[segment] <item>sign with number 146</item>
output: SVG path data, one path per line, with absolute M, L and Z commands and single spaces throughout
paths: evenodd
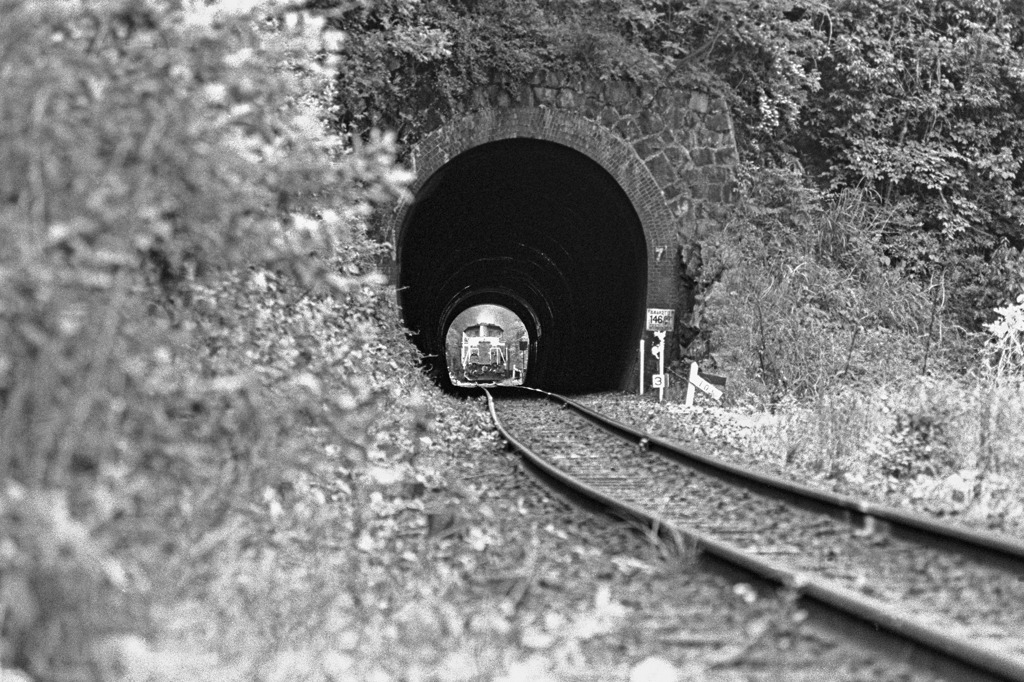
M 675 311 L 671 309 L 648 308 L 646 318 L 646 331 L 672 331 L 674 326 L 674 319 Z

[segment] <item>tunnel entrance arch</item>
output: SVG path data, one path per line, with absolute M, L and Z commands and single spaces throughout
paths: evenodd
M 541 110 L 490 110 L 467 116 L 427 136 L 414 150 L 414 199 L 399 212 L 395 238 L 398 291 L 403 317 L 417 344 L 435 366 L 437 378 L 444 384 L 444 337 L 451 320 L 468 306 L 487 303 L 509 307 L 530 323 L 530 385 L 568 392 L 625 387 L 634 370 L 636 341 L 641 331 L 645 307 L 675 307 L 676 285 L 672 217 L 652 176 L 630 147 L 598 124 L 571 113 Z

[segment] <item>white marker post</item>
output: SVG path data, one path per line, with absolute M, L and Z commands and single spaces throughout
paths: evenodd
M 644 391 L 645 365 L 645 341 L 642 337 L 639 342 L 639 356 L 640 360 L 639 377 L 639 395 L 643 395 Z
M 686 395 L 685 405 L 689 407 L 693 405 L 694 393 L 696 388 L 707 394 L 717 401 L 723 397 L 723 391 L 701 376 L 696 362 L 692 362 L 691 364 Z M 712 379 L 724 387 L 725 383 L 725 378 L 707 375 Z
M 658 341 L 651 346 L 651 353 L 659 358 L 658 373 L 652 376 L 651 387 L 659 389 L 659 402 L 663 401 L 666 377 L 664 368 L 666 352 L 666 334 L 674 329 L 675 310 L 671 309 L 648 308 L 647 311 L 645 328 L 647 332 L 653 332 Z M 644 374 L 643 353 L 644 343 L 641 339 L 641 393 L 643 392 Z
M 698 374 L 698 368 L 697 363 L 692 362 L 690 366 L 690 370 L 687 385 L 685 404 L 688 407 L 692 406 L 694 397 L 695 388 L 694 381 Z
M 659 394 L 659 402 L 662 402 L 664 397 L 665 379 L 664 365 L 665 361 L 665 345 L 666 331 L 657 331 L 654 336 L 659 340 L 652 347 L 652 352 L 659 360 L 659 370 L 652 384 L 658 388 Z

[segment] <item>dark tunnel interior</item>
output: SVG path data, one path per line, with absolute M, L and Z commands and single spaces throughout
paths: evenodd
M 450 384 L 445 366 L 445 334 L 455 316 L 472 305 L 493 304 L 509 308 L 526 323 L 531 341 L 526 385 L 568 393 L 620 388 L 632 365 L 643 320 L 647 277 L 647 248 L 641 223 L 628 198 L 610 174 L 590 158 L 566 146 L 540 140 L 520 138 L 483 144 L 459 155 L 435 172 L 417 193 L 400 229 L 397 247 L 399 300 L 405 323 L 440 384 Z

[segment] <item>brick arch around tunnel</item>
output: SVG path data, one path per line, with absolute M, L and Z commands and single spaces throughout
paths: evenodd
M 731 130 L 721 131 L 722 110 L 706 96 L 678 93 L 654 115 L 631 101 L 617 105 L 618 124 L 609 126 L 609 106 L 603 104 L 605 113 L 528 102 L 526 106 L 486 106 L 447 122 L 423 137 L 411 151 L 410 160 L 416 178 L 411 188 L 414 199 L 398 209 L 394 226 L 397 285 L 403 317 L 443 385 L 448 379 L 444 370 L 446 323 L 472 304 L 487 302 L 508 306 L 522 318 L 539 344 L 531 347 L 528 384 L 568 392 L 629 387 L 636 381 L 637 363 L 636 342 L 642 333 L 643 307 L 672 308 L 685 315 L 685 294 L 680 287 L 680 247 L 693 237 L 707 204 L 726 191 L 732 176 L 721 167 L 736 158 Z M 531 231 L 537 249 L 519 249 L 515 255 L 478 257 L 462 244 L 471 233 L 462 228 L 462 238 L 441 248 L 421 228 L 425 211 L 435 214 L 428 222 L 441 240 L 448 229 L 440 203 L 456 222 L 473 195 L 450 189 L 438 191 L 454 175 L 471 187 L 482 169 L 493 184 L 502 182 L 494 166 L 471 165 L 487 154 L 507 154 L 525 165 L 546 174 L 549 182 L 559 178 L 546 168 L 551 164 L 588 187 L 597 209 L 581 198 L 564 210 L 590 217 L 570 220 L 581 233 L 593 223 L 605 244 L 592 244 L 610 272 L 635 271 L 643 280 L 636 283 L 622 277 L 603 293 L 610 306 L 620 305 L 616 313 L 580 315 L 576 329 L 561 328 L 574 299 L 597 296 L 584 291 L 606 285 L 592 271 L 589 278 L 553 277 L 541 267 L 507 268 L 509 260 L 522 259 L 536 264 L 560 247 L 545 245 L 546 235 Z M 454 271 L 447 279 L 435 273 L 409 279 L 409 270 L 427 271 L 431 266 L 429 258 L 414 254 L 429 250 L 444 269 Z M 508 289 L 491 275 L 504 267 L 511 285 Z M 570 256 L 557 266 L 558 276 L 573 269 Z M 444 302 L 428 298 L 427 290 L 444 290 Z M 621 255 L 606 244 L 622 239 Z M 451 284 L 473 280 L 476 290 Z M 589 370 L 595 365 L 607 365 L 600 376 Z M 607 226 L 614 221 L 623 226 L 621 233 Z M 540 163 L 526 157 L 547 153 Z M 488 222 L 478 209 L 473 220 Z M 615 323 L 617 317 L 629 317 L 627 323 Z M 544 217 L 556 218 L 557 207 Z M 574 255 L 585 260 L 582 249 Z
M 646 240 L 648 269 L 646 299 L 648 307 L 674 308 L 677 302 L 678 269 L 676 255 L 678 220 L 667 205 L 662 189 L 633 147 L 606 127 L 574 112 L 548 108 L 498 108 L 479 111 L 450 122 L 429 134 L 416 145 L 411 156 L 412 166 L 416 179 L 411 189 L 414 194 L 440 169 L 459 154 L 488 143 L 512 139 L 537 139 L 564 145 L 589 157 L 607 171 L 626 194 L 638 216 Z M 401 231 L 409 206 L 400 211 L 397 227 Z

